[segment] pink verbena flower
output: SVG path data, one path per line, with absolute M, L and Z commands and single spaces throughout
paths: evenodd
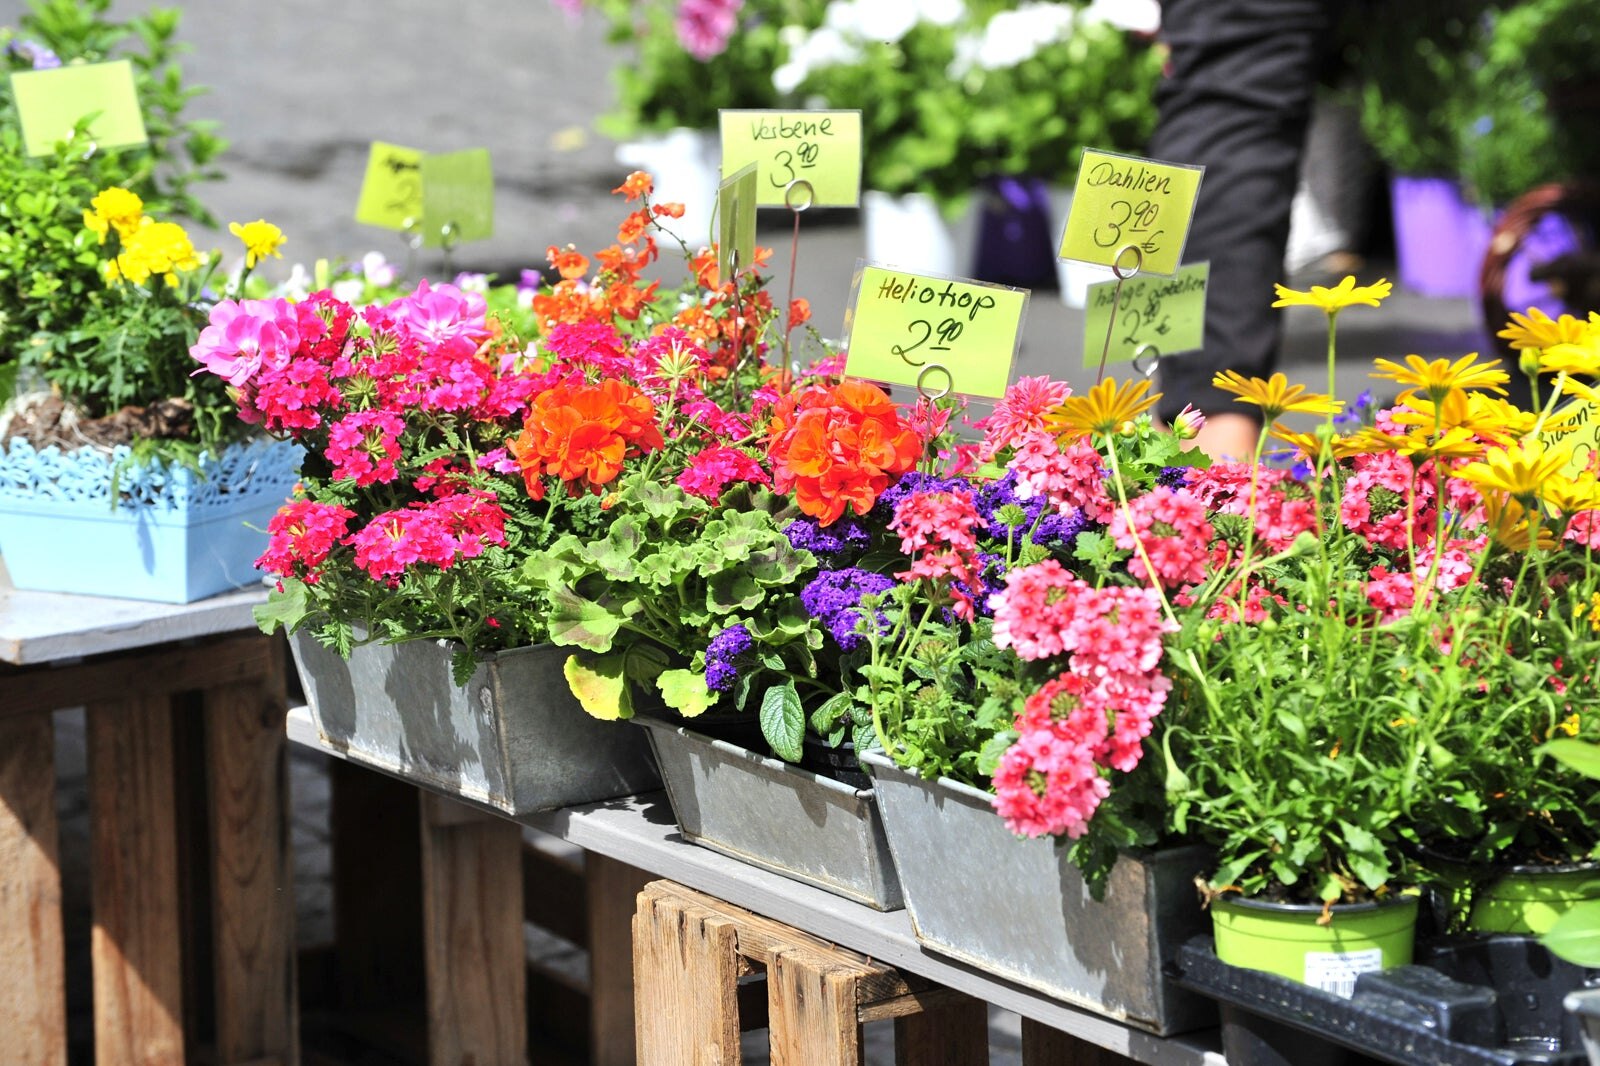
M 691 458 L 686 468 L 676 480 L 676 484 L 687 493 L 717 503 L 722 492 L 731 485 L 742 483 L 771 485 L 770 477 L 757 460 L 736 448 L 720 445 L 704 449 Z
M 1046 376 L 1020 377 L 1009 387 L 990 415 L 976 423 L 974 428 L 982 429 L 985 435 L 978 454 L 984 461 L 990 460 L 1003 449 L 1020 445 L 1026 437 L 1047 432 L 1045 416 L 1058 407 L 1071 393 L 1071 386 L 1067 382 L 1054 380 Z
M 1385 566 L 1376 566 L 1371 570 L 1365 591 L 1369 604 L 1378 611 L 1382 623 L 1392 622 L 1407 615 L 1414 604 L 1416 588 L 1413 575 L 1400 572 L 1390 572 Z
M 738 23 L 738 14 L 745 0 L 680 0 L 676 16 L 676 31 L 679 42 L 697 61 L 706 62 L 724 51 Z
M 1047 433 L 1033 433 L 1021 438 L 1007 468 L 1017 473 L 1016 492 L 1019 498 L 1026 500 L 1043 495 L 1061 514 L 1077 508 L 1091 521 L 1105 523 L 1111 519 L 1116 507 L 1106 493 L 1104 464 L 1097 450 L 1085 440 L 1075 441 L 1063 448 Z
M 1110 792 L 1089 747 L 1064 738 L 1052 729 L 1025 732 L 1002 757 L 993 779 L 995 794 L 992 805 L 1014 834 L 1032 837 L 1064 834 L 1070 838 L 1081 837 L 1098 805 Z
M 1565 539 L 1594 551 L 1600 551 L 1600 510 L 1581 511 L 1573 517 L 1564 536 Z
M 888 529 L 900 535 L 902 552 L 913 557 L 910 568 L 895 575 L 902 581 L 927 580 L 945 588 L 952 598 L 951 610 L 959 617 L 971 622 L 976 617 L 976 606 L 970 590 L 981 587 L 977 540 L 973 532 L 981 520 L 970 493 L 960 491 L 912 492 L 897 505 Z
M 1028 660 L 1044 659 L 1060 654 L 1065 650 L 1063 635 L 1073 616 L 1072 598 L 1088 587 L 1052 558 L 1033 565 L 1014 568 L 1005 575 L 1006 588 L 989 599 L 994 618 L 993 639 L 998 647 L 1013 649 L 1019 657 Z
M 1355 457 L 1353 474 L 1346 481 L 1340 505 L 1340 519 L 1346 527 L 1375 545 L 1403 552 L 1414 542 L 1419 544 L 1431 535 L 1434 521 L 1432 467 L 1426 464 L 1415 472 L 1409 459 L 1390 451 Z M 1408 498 L 1414 501 L 1408 514 Z
M 394 587 L 406 569 L 421 562 L 447 568 L 454 560 L 453 541 L 446 528 L 432 513 L 417 509 L 405 509 L 381 513 L 346 540 L 355 548 L 355 564 L 373 578 Z
M 269 540 L 267 549 L 255 562 L 255 567 L 281 577 L 297 577 L 312 585 L 319 580 L 321 567 L 334 547 L 346 533 L 354 512 L 344 507 L 297 498 L 281 506 L 268 523 Z
M 1111 532 L 1117 546 L 1125 550 L 1134 549 L 1136 532 L 1155 571 L 1154 578 L 1146 574 L 1144 562 L 1137 553 L 1127 563 L 1134 576 L 1158 581 L 1167 588 L 1202 582 L 1215 534 L 1202 501 L 1188 489 L 1161 486 L 1130 501 L 1129 507 L 1134 517 L 1134 531 L 1129 530 L 1125 513 L 1119 509 L 1113 517 Z
M 405 421 L 399 414 L 384 410 L 365 410 L 349 413 L 330 427 L 326 457 L 333 467 L 332 475 L 336 480 L 350 478 L 359 486 L 392 482 L 398 475 L 394 461 L 400 452 L 399 437 L 405 427 Z

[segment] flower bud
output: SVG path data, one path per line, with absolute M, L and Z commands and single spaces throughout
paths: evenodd
M 1172 433 L 1181 440 L 1191 440 L 1195 438 L 1206 422 L 1206 416 L 1201 412 L 1190 405 L 1186 405 L 1175 418 L 1172 424 Z
M 1521 350 L 1519 354 L 1518 366 L 1521 373 L 1530 378 L 1534 377 L 1540 372 L 1540 361 L 1541 353 L 1540 349 L 1530 347 Z

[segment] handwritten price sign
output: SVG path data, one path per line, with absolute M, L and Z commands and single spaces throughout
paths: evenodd
M 1028 298 L 1028 291 L 975 281 L 913 274 L 858 261 L 845 320 L 848 376 L 914 387 L 933 395 L 951 391 L 967 395 L 1000 398 L 1009 384 Z
M 369 157 L 355 215 L 355 221 L 398 231 L 420 224 L 423 212 L 423 191 L 421 166 L 424 153 L 416 149 L 374 141 L 369 149 Z
M 719 277 L 725 281 L 734 277 L 739 271 L 752 269 L 756 238 L 757 174 L 755 165 L 749 165 L 720 183 L 718 195 L 718 223 Z
M 430 246 L 451 246 L 466 241 L 485 239 L 492 236 L 494 183 L 491 158 L 488 150 L 480 148 L 449 153 L 424 155 L 421 165 L 422 189 L 422 222 L 424 243 Z
M 120 60 L 104 63 L 71 65 L 39 71 L 20 71 L 11 75 L 11 83 L 27 153 L 32 156 L 50 153 L 57 142 L 68 139 L 78 122 L 93 115 L 87 133 L 99 149 L 144 144 L 147 139 L 130 60 Z
M 1580 398 L 1553 411 L 1549 421 L 1572 428 L 1571 432 L 1558 434 L 1546 432 L 1541 437 L 1547 445 L 1563 444 L 1573 446 L 1572 456 L 1561 473 L 1568 477 L 1575 477 L 1590 466 L 1600 448 L 1600 407 Z
M 862 127 L 860 110 L 802 111 L 720 109 L 721 175 L 727 178 L 753 162 L 758 168 L 758 204 L 765 207 L 852 206 L 859 205 L 862 167 Z M 811 199 L 805 200 L 803 190 L 788 194 L 791 182 L 804 181 L 811 186 Z
M 1163 356 L 1202 348 L 1209 263 L 1184 265 L 1172 278 L 1136 276 L 1123 281 L 1120 300 L 1116 293 L 1117 281 L 1100 282 L 1089 287 L 1085 323 L 1084 366 L 1098 366 L 1103 348 L 1107 365 L 1133 361 L 1147 346 Z M 1104 347 L 1109 334 L 1110 344 Z
M 1139 271 L 1170 276 L 1177 270 L 1190 225 L 1204 167 L 1163 162 L 1086 149 L 1074 189 L 1072 206 L 1058 257 L 1132 270 L 1136 256 L 1122 251 L 1130 245 L 1140 250 Z

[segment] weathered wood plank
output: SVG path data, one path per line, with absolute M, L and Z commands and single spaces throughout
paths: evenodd
M 859 1066 L 863 1058 L 857 1016 L 857 983 L 861 972 L 854 967 L 841 967 L 827 956 L 803 946 L 774 950 L 767 968 L 770 1053 L 772 1066 Z
M 51 710 L 100 702 L 116 702 L 131 693 L 149 696 L 249 682 L 268 673 L 274 665 L 274 644 L 257 634 L 221 639 L 193 646 L 175 647 L 135 657 L 113 656 L 62 667 L 38 666 L 0 669 L 0 716 Z
M 0 1024 L 6 1060 L 22 1066 L 65 1066 L 67 1050 L 64 956 L 59 871 L 52 717 L 47 713 L 0 719 L 0 960 Z
M 635 1066 L 633 953 L 631 939 L 632 917 L 636 910 L 638 894 L 652 878 L 646 872 L 596 853 L 586 857 L 587 917 L 590 964 L 590 1005 L 591 1061 L 594 1066 Z
M 297 1059 L 293 874 L 288 834 L 288 782 L 281 652 L 273 641 L 273 669 L 254 682 L 208 688 L 203 695 L 209 776 L 217 1056 L 224 1063 L 260 1058 Z
M 727 918 L 704 911 L 662 882 L 649 884 L 639 895 L 633 931 L 637 1063 L 643 1066 L 738 1066 L 741 1061 L 737 999 L 737 942 L 734 924 Z
M 1022 1046 L 1022 1058 L 1024 1066 L 1136 1066 L 1134 1060 L 1069 1034 L 1024 1018 L 1021 1026 Z
M 466 822 L 430 817 L 425 809 L 433 801 L 424 794 L 422 825 L 423 940 L 427 990 L 429 1062 L 436 1066 L 524 1066 L 527 1055 L 525 943 L 522 928 L 521 827 L 498 818 Z
M 895 1046 L 896 1066 L 989 1066 L 988 1017 L 987 1004 L 963 995 L 959 1000 L 937 1005 L 931 1004 L 921 1013 L 900 1017 L 895 1020 Z
M 39 663 L 114 652 L 235 631 L 254 631 L 252 608 L 266 599 L 267 590 L 259 585 L 184 605 L 19 590 L 12 588 L 0 569 L 0 662 L 19 664 Z
M 184 1061 L 182 1013 L 179 902 L 176 849 L 171 706 L 166 696 L 141 694 L 120 702 L 91 702 L 87 712 L 91 833 L 93 926 L 91 938 L 96 1062 L 102 1066 L 176 1066 Z
M 524 916 L 526 920 L 579 947 L 588 947 L 587 898 L 588 891 L 581 853 L 573 859 L 552 854 L 525 842 L 522 849 Z

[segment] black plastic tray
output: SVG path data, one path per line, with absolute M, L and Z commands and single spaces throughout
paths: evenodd
M 1196 937 L 1181 948 L 1170 974 L 1180 985 L 1218 1000 L 1223 1006 L 1224 1049 L 1230 1066 L 1351 1066 L 1372 1061 L 1417 1066 L 1585 1066 L 1578 1024 L 1562 1007 L 1563 995 L 1600 977 L 1600 971 L 1587 971 L 1554 958 L 1531 937 L 1493 936 L 1444 941 L 1418 948 L 1417 964 L 1359 976 L 1353 997 L 1349 999 L 1280 977 L 1219 962 L 1210 937 Z M 1306 1034 L 1324 1038 L 1320 1045 Z

